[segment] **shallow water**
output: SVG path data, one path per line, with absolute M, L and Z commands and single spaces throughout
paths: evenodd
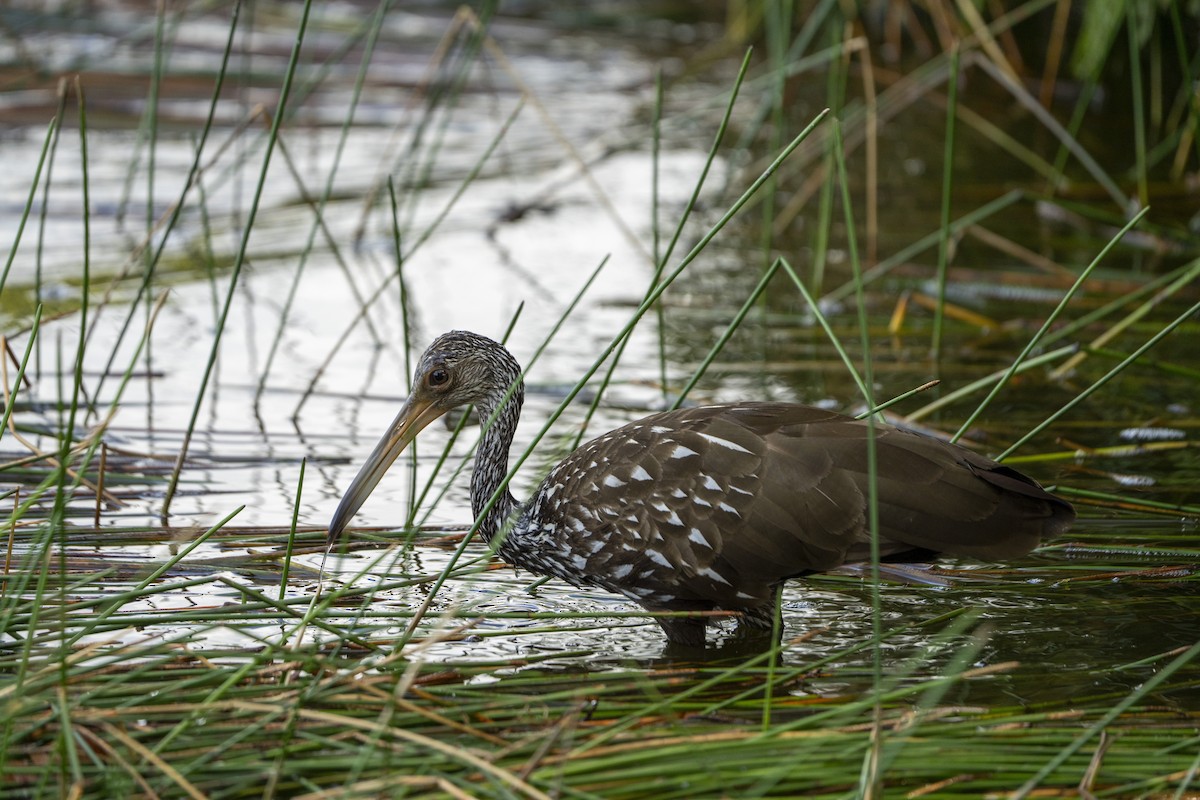
M 159 615 L 128 636 L 189 632 L 177 611 L 245 600 L 230 582 L 278 593 L 279 560 L 246 570 L 250 557 L 279 552 L 294 509 L 314 550 L 339 497 L 399 406 L 408 373 L 388 203 L 364 204 L 386 174 L 396 176 L 410 342 L 416 351 L 441 330 L 462 327 L 499 337 L 523 305 L 509 347 L 526 364 L 594 269 L 604 263 L 594 283 L 529 373 L 530 392 L 514 449 L 521 451 L 642 299 L 652 279 L 654 159 L 646 145 L 654 72 L 679 48 L 673 36 L 564 32 L 510 20 L 493 30 L 520 80 L 495 66 L 477 67 L 454 104 L 417 118 L 411 86 L 427 74 L 445 18 L 403 15 L 388 38 L 339 162 L 319 228 L 303 198 L 319 197 L 337 149 L 354 63 L 348 62 L 301 105 L 282 137 L 303 186 L 276 152 L 178 493 L 163 521 L 163 479 L 121 490 L 125 504 L 103 510 L 100 528 L 160 530 L 154 545 L 97 539 L 69 547 L 70 558 L 163 563 L 196 533 L 236 510 L 228 531 L 265 525 L 277 534 L 213 537 L 164 580 L 195 570 L 209 580 L 127 605 L 120 613 Z M 105 440 L 132 473 L 161 475 L 176 457 L 197 396 L 262 157 L 262 136 L 245 133 L 209 167 L 167 245 L 151 295 L 170 290 L 142 359 L 131 358 L 150 308 L 144 299 L 130 311 L 142 267 L 136 254 L 147 216 L 165 214 L 183 187 L 205 95 L 173 96 L 156 145 L 153 197 L 146 196 L 145 153 L 132 129 L 141 106 L 89 77 L 89 103 L 112 114 L 87 131 L 93 305 L 110 278 L 129 268 L 130 277 L 112 284 L 116 300 L 88 312 L 84 384 L 102 409 L 116 398 L 123 369 L 135 369 Z M 885 631 L 974 608 L 986 637 L 974 666 L 1020 661 L 1024 669 L 965 684 L 958 701 L 1040 703 L 1121 694 L 1142 683 L 1166 653 L 1200 637 L 1194 597 L 1196 517 L 1129 515 L 1081 506 L 1081 521 L 1066 538 L 1100 548 L 1090 555 L 1052 547 L 1006 566 L 948 563 L 950 588 L 886 584 L 881 591 Z M 531 576 L 495 570 L 448 581 L 431 607 L 424 633 L 482 617 L 458 638 L 421 647 L 421 659 L 490 662 L 537 658 L 542 668 L 601 670 L 658 663 L 664 647 L 659 629 L 620 599 L 551 582 L 529 591 Z M 1062 281 L 1008 287 L 1013 261 L 967 238 L 956 257 L 951 298 L 997 325 L 948 324 L 943 362 L 929 359 L 930 317 L 914 311 L 901 334 L 884 330 L 899 294 L 932 273 L 911 263 L 872 288 L 870 304 L 877 397 L 893 395 L 938 376 L 945 391 L 1008 365 L 1064 290 Z M 674 388 L 685 380 L 755 284 L 765 263 L 750 208 L 663 296 L 663 368 L 655 315 L 636 328 L 589 430 L 598 433 L 661 406 L 663 371 Z M 778 398 L 856 410 L 857 389 L 793 288 L 780 277 L 696 390 L 700 399 Z M 82 253 L 80 137 L 66 129 L 58 143 L 49 202 L 25 233 L 0 303 L 8 329 L 27 326 L 37 296 L 52 310 L 78 308 Z M 1155 425 L 1196 437 L 1199 396 L 1189 375 L 1140 368 L 1111 383 L 1020 454 L 1122 445 L 1124 428 Z M 921 141 L 940 124 L 937 110 L 916 108 L 891 124 L 881 143 L 880 258 L 938 227 L 940 141 Z M 716 125 L 714 111 L 729 85 L 728 65 L 684 80 L 669 93 L 666 145 L 657 159 L 659 220 L 669 230 L 692 193 Z M 871 636 L 871 590 L 858 578 L 834 576 L 794 582 L 784 594 L 786 639 L 820 631 L 788 651 L 784 661 L 797 667 L 845 652 Z M 1040 481 L 1195 505 L 1200 467 L 1194 448 L 1097 461 L 1066 459 L 1027 466 Z M 1099 376 L 1113 362 L 1093 357 L 1065 382 L 1026 377 L 1003 394 L 970 435 L 995 453 Z M 364 584 L 438 575 L 450 552 L 421 538 L 413 545 L 358 550 L 329 563 L 329 579 Z M 1112 231 L 1067 229 L 1024 201 L 994 219 L 995 228 L 1076 269 L 1097 253 Z M 30 398 L 50 406 L 21 416 L 28 423 L 57 421 L 59 351 L 72 352 L 82 317 L 70 312 L 43 322 Z M 3 149 L 17 168 L 0 173 L 4 240 L 12 242 L 45 129 L 42 122 L 11 125 Z M 332 619 L 383 640 L 398 638 L 424 592 L 412 587 L 380 590 L 365 606 L 331 609 Z M 473 444 L 471 428 L 453 450 L 416 522 L 460 528 L 470 521 L 465 476 L 446 481 Z M 700 194 L 702 210 L 686 229 L 684 251 L 749 179 L 742 157 L 724 151 Z M 1122 249 L 1106 265 L 1104 289 L 1081 298 L 1075 316 L 1130 290 L 1137 272 L 1157 274 L 1183 258 Z M 1002 193 L 1004 179 L 977 139 L 963 136 L 958 215 Z M 356 519 L 356 525 L 398 527 L 409 518 L 412 464 L 402 458 Z M 514 483 L 522 496 L 579 432 L 587 405 L 570 407 Z M 870 653 L 841 657 L 797 691 L 832 694 L 870 683 Z M 274 619 L 253 618 L 195 632 L 197 642 L 246 646 L 291 634 Z M 808 274 L 816 201 L 772 245 Z M 921 657 L 946 622 L 897 631 L 884 646 L 886 658 Z M 435 425 L 415 449 L 416 487 L 429 480 L 450 433 Z M 178 29 L 210 70 L 218 20 L 200 17 Z M 222 113 L 219 143 L 253 102 L 273 103 L 273 92 L 248 86 Z M 1186 306 L 1172 300 L 1111 346 L 1130 349 Z M 311 597 L 320 557 L 298 555 L 285 595 Z M 1187 366 L 1194 327 L 1161 343 L 1153 358 Z M 851 305 L 826 303 L 835 332 L 854 349 L 858 325 Z M 458 190 L 522 98 L 525 106 L 466 192 Z M 849 279 L 847 255 L 836 223 L 827 289 Z M 821 93 L 800 91 L 791 122 L 798 131 L 819 108 Z M 914 675 L 934 674 L 967 639 L 958 637 L 914 668 Z M 1185 675 L 1155 698 L 1169 704 L 1194 695 Z M 924 421 L 953 432 L 970 403 Z M 336 19 L 317 36 L 322 54 L 337 48 Z M 416 119 L 427 120 L 438 134 L 418 144 Z M 354 321 L 365 299 L 378 293 L 367 324 Z M 73 502 L 82 535 L 91 499 Z M 28 96 L 6 106 L 37 118 Z M 562 612 L 619 616 L 550 621 Z M 1112 554 L 1111 544 L 1134 545 L 1147 553 Z M 1128 489 L 1128 476 L 1144 476 L 1152 485 Z M 472 543 L 463 557 L 483 559 L 484 548 Z M 126 186 L 132 157 L 143 165 Z M 792 190 L 806 176 L 782 174 Z M 1138 573 L 1167 565 L 1180 573 Z M 116 341 L 128 316 L 132 333 Z M 911 260 L 928 267 L 932 251 Z

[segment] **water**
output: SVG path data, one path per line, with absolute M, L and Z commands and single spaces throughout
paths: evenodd
M 348 57 L 297 106 L 275 153 L 179 490 L 163 520 L 163 479 L 119 489 L 124 504 L 103 509 L 101 531 L 150 527 L 150 544 L 89 534 L 90 498 L 73 502 L 80 538 L 67 555 L 94 565 L 130 561 L 119 590 L 235 509 L 231 524 L 163 577 L 207 576 L 203 582 L 153 595 L 120 613 L 160 615 L 129 637 L 188 632 L 168 617 L 197 605 L 242 603 L 236 583 L 277 594 L 284 534 L 296 510 L 303 537 L 284 595 L 307 598 L 315 589 L 322 532 L 342 492 L 398 407 L 409 374 L 385 176 L 394 176 L 411 346 L 418 350 L 440 331 L 461 327 L 500 337 L 521 308 L 509 347 L 526 364 L 597 266 L 597 279 L 529 373 L 530 393 L 514 450 L 521 451 L 646 294 L 655 250 L 648 125 L 656 69 L 674 68 L 678 34 L 544 33 L 534 22 L 507 20 L 493 32 L 513 65 L 470 66 L 466 92 L 426 113 L 414 85 L 455 77 L 459 61 L 437 61 L 436 43 L 449 21 L 436 15 L 398 15 L 365 87 L 317 226 L 306 198 L 320 198 L 338 147 L 356 63 Z M 105 442 L 133 473 L 163 476 L 180 449 L 213 342 L 264 153 L 260 119 L 244 134 L 230 126 L 275 103 L 274 90 L 243 83 L 219 116 L 202 177 L 168 241 L 149 296 L 170 290 L 140 359 L 132 356 L 151 304 L 136 297 L 147 217 L 164 219 L 185 185 L 209 84 L 168 80 L 155 154 L 153 193 L 147 189 L 148 150 L 134 131 L 142 100 L 121 100 L 121 85 L 88 73 L 91 307 L 88 317 L 84 384 L 102 409 L 123 393 Z M 964 686 L 959 701 L 1039 703 L 1123 694 L 1144 681 L 1166 653 L 1200 636 L 1193 593 L 1195 517 L 1143 517 L 1086 507 L 1069 539 L 1100 549 L 1091 556 L 1053 548 L 1009 565 L 949 564 L 951 588 L 888 584 L 882 590 L 884 629 L 906 626 L 887 641 L 888 657 L 919 659 L 914 674 L 932 674 L 973 641 L 965 636 L 933 649 L 942 614 L 975 608 L 984 635 L 975 667 L 1018 661 L 1023 666 Z M 448 581 L 429 609 L 427 633 L 483 617 L 456 637 L 424 646 L 421 659 L 483 662 L 535 658 L 542 668 L 603 670 L 658 663 L 662 633 L 621 599 L 552 582 L 530 590 L 532 576 L 492 570 Z M 928 277 L 935 251 L 916 256 L 869 294 L 877 397 L 891 396 L 937 376 L 944 392 L 1008 365 L 1064 291 L 1062 281 L 1040 278 L 1010 287 L 1014 260 L 968 236 L 957 253 L 949 299 L 993 324 L 950 321 L 941 364 L 929 360 L 930 315 L 913 310 L 900 333 L 884 329 L 901 291 Z M 663 365 L 655 315 L 637 328 L 588 431 L 598 433 L 661 406 L 663 371 L 674 387 L 688 378 L 767 264 L 751 207 L 726 230 L 663 297 Z M 48 310 L 33 359 L 31 398 L 49 406 L 20 419 L 56 425 L 65 384 L 55 373 L 79 337 L 82 164 L 78 132 L 62 131 L 44 210 L 31 219 L 0 301 L 7 328 L 27 326 L 38 297 Z M 795 290 L 779 278 L 696 390 L 700 399 L 778 398 L 853 410 L 858 390 Z M 1164 425 L 1194 438 L 1199 400 L 1191 374 L 1140 369 L 1118 379 L 1024 449 L 1021 454 L 1118 445 L 1123 427 Z M 938 227 L 940 112 L 915 106 L 885 127 L 881 143 L 879 257 L 884 258 Z M 696 185 L 729 81 L 727 64 L 672 85 L 657 185 L 661 252 Z M 795 581 L 784 594 L 786 638 L 816 633 L 787 653 L 794 666 L 844 653 L 871 636 L 871 590 L 855 577 Z M 1026 467 L 1043 481 L 1195 505 L 1200 468 L 1192 447 L 1106 460 L 1059 460 Z M 1113 362 L 1093 356 L 1064 383 L 1024 377 L 977 424 L 970 437 L 995 453 L 1101 374 Z M 12 242 L 42 144 L 50 96 L 9 95 L 14 114 L 5 143 L 3 240 Z M 330 580 L 371 586 L 439 575 L 453 543 L 430 544 L 431 534 L 409 544 L 358 550 L 328 564 Z M 1024 201 L 985 224 L 1076 270 L 1098 252 L 1112 230 L 1067 228 Z M 715 162 L 673 264 L 757 171 L 727 147 Z M 961 139 L 955 217 L 1001 194 L 1010 173 L 997 169 L 987 143 L 967 132 Z M 367 608 L 330 610 L 337 622 L 386 639 L 398 638 L 425 591 L 411 586 L 380 590 Z M 474 439 L 458 440 L 416 519 L 429 527 L 460 529 L 470 518 L 465 476 L 449 479 Z M 1070 319 L 1119 295 L 1183 260 L 1126 248 L 1107 263 L 1103 290 L 1083 296 Z M 394 528 L 409 517 L 413 468 L 402 458 L 354 522 Z M 578 435 L 587 406 L 576 402 L 563 416 L 514 483 L 522 496 Z M 815 197 L 771 247 L 809 275 L 817 220 Z M 245 645 L 289 635 L 288 622 L 249 618 L 197 632 L 213 645 Z M 190 63 L 211 71 L 223 34 L 221 20 L 201 16 L 178 27 Z M 804 684 L 804 692 L 835 692 L 869 684 L 870 655 L 864 650 Z M 451 433 L 435 425 L 416 447 L 415 484 L 424 487 Z M 1110 345 L 1128 351 L 1186 306 L 1172 299 Z M 279 70 L 288 42 L 286 22 L 260 28 L 275 56 L 254 55 L 254 69 Z M 817 166 L 811 150 L 781 174 L 777 210 Z M 799 89 L 790 130 L 799 130 L 821 106 L 823 80 Z M 143 76 L 150 65 L 113 42 L 118 15 L 97 26 L 95 52 L 119 52 Z M 836 213 L 827 289 L 847 281 L 849 265 Z M 854 353 L 858 339 L 854 308 L 828 304 L 835 331 Z M 312 42 L 323 59 L 340 47 L 339 18 L 320 19 Z M 1180 331 L 1152 353 L 1163 363 L 1189 365 L 1189 344 Z M 1153 699 L 1170 704 L 1193 694 L 1184 677 Z M 925 421 L 952 432 L 970 403 Z M 748 126 L 755 95 L 748 93 L 736 120 Z M 74 51 L 63 33 L 45 57 Z M 1112 554 L 1111 544 L 1131 544 L 1147 553 Z M 485 561 L 484 547 L 472 543 L 463 558 Z M 483 163 L 466 192 L 460 182 Z M 1126 476 L 1149 478 L 1130 490 Z M 372 297 L 367 323 L 357 314 Z

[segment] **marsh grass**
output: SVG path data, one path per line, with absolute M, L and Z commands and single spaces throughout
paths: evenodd
M 695 662 L 604 653 L 605 641 L 654 627 L 645 613 L 602 601 L 516 607 L 495 601 L 523 591 L 465 531 L 432 524 L 430 515 L 469 464 L 470 449 L 448 443 L 431 474 L 413 463 L 404 529 L 356 529 L 331 574 L 322 574 L 325 533 L 305 509 L 314 458 L 301 458 L 290 514 L 271 526 L 238 526 L 239 506 L 199 526 L 171 524 L 171 497 L 242 460 L 190 449 L 252 244 L 273 152 L 283 161 L 308 216 L 265 362 L 248 381 L 256 409 L 269 391 L 306 261 L 338 236 L 325 213 L 391 4 L 381 3 L 372 17 L 344 30 L 299 15 L 268 131 L 236 126 L 216 153 L 206 149 L 243 19 L 236 3 L 184 187 L 161 217 L 147 201 L 144 239 L 131 250 L 142 269 L 127 307 L 110 290 L 128 279 L 96 272 L 91 259 L 87 100 L 75 83 L 83 220 L 75 341 L 37 304 L 24 333 L 6 338 L 2 477 L 9 503 L 0 596 L 0 784 L 7 796 L 380 797 L 1014 796 L 1183 797 L 1194 795 L 1200 763 L 1197 644 L 1164 644 L 1151 653 L 1074 663 L 1065 679 L 1050 660 L 1031 666 L 1003 658 L 1006 617 L 987 612 L 981 581 L 1012 603 L 1040 604 L 1047 584 L 1080 593 L 1078 615 L 1103 587 L 1176 591 L 1181 614 L 1195 616 L 1198 506 L 1182 477 L 1161 495 L 1059 486 L 1095 523 L 1039 550 L 1038 560 L 1003 569 L 943 567 L 935 572 L 951 584 L 937 613 L 909 614 L 910 589 L 880 580 L 876 558 L 868 575 L 817 575 L 810 586 L 863 604 L 852 642 L 840 635 L 841 615 L 786 635 L 780 648 Z M 1195 452 L 1194 416 L 1169 429 L 1173 438 L 1094 448 L 1048 440 L 1131 368 L 1162 382 L 1194 380 L 1194 369 L 1153 349 L 1195 327 L 1197 257 L 1160 275 L 1115 277 L 1110 261 L 1147 225 L 1152 172 L 1173 152 L 1188 165 L 1197 109 L 1182 96 L 1171 105 L 1182 124 L 1156 142 L 1138 114 L 1133 179 L 1142 212 L 1132 213 L 1125 189 L 1077 138 L 1086 107 L 1064 126 L 1013 76 L 1006 32 L 1048 3 L 1025 4 L 985 22 L 969 3 L 936 27 L 956 43 L 906 75 L 883 74 L 876 41 L 849 31 L 835 2 L 815 4 L 789 42 L 791 6 L 745 3 L 771 24 L 763 65 L 739 51 L 740 71 L 718 103 L 675 113 L 666 85 L 654 102 L 655 144 L 685 122 L 715 131 L 705 164 L 669 232 L 662 232 L 656 173 L 647 280 L 633 305 L 514 456 L 510 479 L 535 468 L 534 448 L 577 444 L 619 378 L 630 339 L 649 314 L 658 323 L 660 397 L 675 406 L 735 371 L 746 338 L 764 342 L 805 318 L 798 342 L 829 341 L 800 367 L 857 384 L 869 420 L 885 405 L 966 435 L 1029 375 L 1046 387 L 1035 426 L 999 429 L 1011 462 L 1046 467 L 1067 461 L 1136 469 Z M 1019 320 L 1001 365 L 914 408 L 915 386 L 879 387 L 892 361 L 879 340 L 917 330 L 942 358 L 980 318 L 953 304 L 953 290 L 975 280 L 954 262 L 965 236 L 1018 210 L 1071 207 L 1055 194 L 1017 188 L 953 214 L 962 184 L 946 170 L 940 182 L 940 221 L 893 250 L 885 243 L 878 139 L 907 107 L 944 104 L 943 165 L 953 165 L 964 125 L 1056 188 L 1083 180 L 1103 197 L 1079 217 L 1106 232 L 1086 239 L 1090 264 L 1022 264 L 988 274 L 989 285 L 1048 289 L 1054 300 Z M 458 204 L 495 170 L 515 124 L 531 111 L 600 198 L 592 169 L 491 34 L 491 7 L 457 14 L 435 49 L 392 158 L 362 214 L 385 205 L 389 246 L 373 274 L 349 276 L 359 309 L 303 385 L 286 386 L 297 419 L 353 333 L 380 342 L 391 302 L 401 317 L 405 368 L 411 367 L 409 266 Z M 160 272 L 172 231 L 188 208 L 204 217 L 204 248 L 214 264 L 212 345 L 176 450 L 167 456 L 121 449 L 111 423 L 152 342 L 170 278 Z M 689 369 L 669 358 L 668 331 L 696 312 L 672 298 L 727 236 L 757 243 L 747 290 L 726 302 Z M 310 193 L 285 143 L 300 130 L 295 111 L 355 47 L 362 53 L 322 190 Z M 480 65 L 497 65 L 520 95 L 474 155 L 443 173 L 456 110 Z M 1059 147 L 1053 164 L 974 111 L 955 79 L 982 74 L 1020 103 Z M 187 19 L 156 16 L 142 144 L 151 199 L 172 36 Z M 64 92 L 46 135 L 0 285 L 13 292 L 11 270 L 68 121 Z M 797 124 L 785 108 L 790 82 L 828 64 L 827 107 Z M 208 205 L 258 155 L 251 201 L 237 227 Z M 817 196 L 812 260 L 805 266 L 779 253 L 788 224 Z M 933 323 L 908 310 L 882 326 L 878 308 L 931 274 Z M 599 258 L 525 367 L 566 334 L 606 260 Z M 710 208 L 709 173 L 720 158 L 754 165 L 731 175 L 720 208 Z M 304 56 L 309 27 L 346 34 L 321 62 Z M 98 352 L 98 313 L 126 314 L 110 352 Z M 150 502 L 160 524 L 121 525 L 119 506 Z M 211 222 L 236 232 L 234 251 L 214 257 Z M 1145 233 L 1154 242 L 1189 240 L 1176 219 Z M 1130 78 L 1135 108 L 1159 107 L 1135 69 Z M 431 184 L 451 187 L 434 214 L 417 213 Z M 146 321 L 133 349 L 122 348 L 140 304 Z M 1073 695 L 1041 697 L 1031 687 L 1064 681 Z M 1174 3 L 1164 23 L 1176 39 L 1184 27 Z M 935 265 L 912 276 L 913 262 L 934 251 Z M 1126 43 L 1135 63 L 1140 32 L 1131 23 Z M 1180 521 L 1173 529 L 1147 524 L 1152 514 Z M 1140 414 L 1137 427 L 1153 431 L 1157 415 Z M 771 366 L 764 355 L 745 366 L 759 374 Z M 749 98 L 758 110 L 745 118 L 736 109 Z M 844 247 L 845 270 L 828 260 Z

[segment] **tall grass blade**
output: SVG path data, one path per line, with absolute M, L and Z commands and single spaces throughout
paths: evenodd
M 1131 219 L 1108 243 L 1078 277 L 1008 369 L 1004 376 L 994 385 L 988 394 L 968 417 L 951 438 L 951 442 L 957 442 L 970 428 L 994 398 L 1008 383 L 1017 372 L 1024 361 L 1039 344 L 1075 294 L 1085 283 L 1093 271 L 1124 236 L 1130 230 L 1145 217 L 1149 210 L 1145 208 Z
M 950 55 L 950 69 L 947 85 L 947 107 L 942 169 L 941 234 L 938 250 L 936 304 L 933 328 L 933 362 L 940 365 L 942 351 L 946 278 L 951 248 L 950 217 L 954 161 L 955 121 L 957 110 L 957 93 L 959 77 L 959 50 L 955 46 Z
M 995 459 L 999 461 L 1010 455 L 1074 407 L 1082 402 L 1129 366 L 1137 362 L 1142 356 L 1196 313 L 1200 311 L 1199 301 L 1169 323 L 1119 363 L 1102 376 L 1015 442 Z
M 201 407 L 207 395 L 207 387 L 217 361 L 222 336 L 234 298 L 242 268 L 245 262 L 254 221 L 263 195 L 275 142 L 278 137 L 298 63 L 312 1 L 306 0 L 297 27 L 296 38 L 283 79 L 278 103 L 271 121 L 271 129 L 255 189 L 232 270 L 228 279 L 229 285 L 213 337 L 213 343 L 197 390 L 195 402 L 165 494 L 160 514 L 164 519 L 169 517 L 170 509 L 187 456 L 192 435 L 197 424 Z

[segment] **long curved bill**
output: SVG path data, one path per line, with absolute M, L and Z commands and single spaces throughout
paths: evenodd
M 414 394 L 406 402 L 384 436 L 378 443 L 344 494 L 329 526 L 327 539 L 330 544 L 336 541 L 351 519 L 401 452 L 412 442 L 421 430 L 445 412 L 428 400 L 418 399 Z

